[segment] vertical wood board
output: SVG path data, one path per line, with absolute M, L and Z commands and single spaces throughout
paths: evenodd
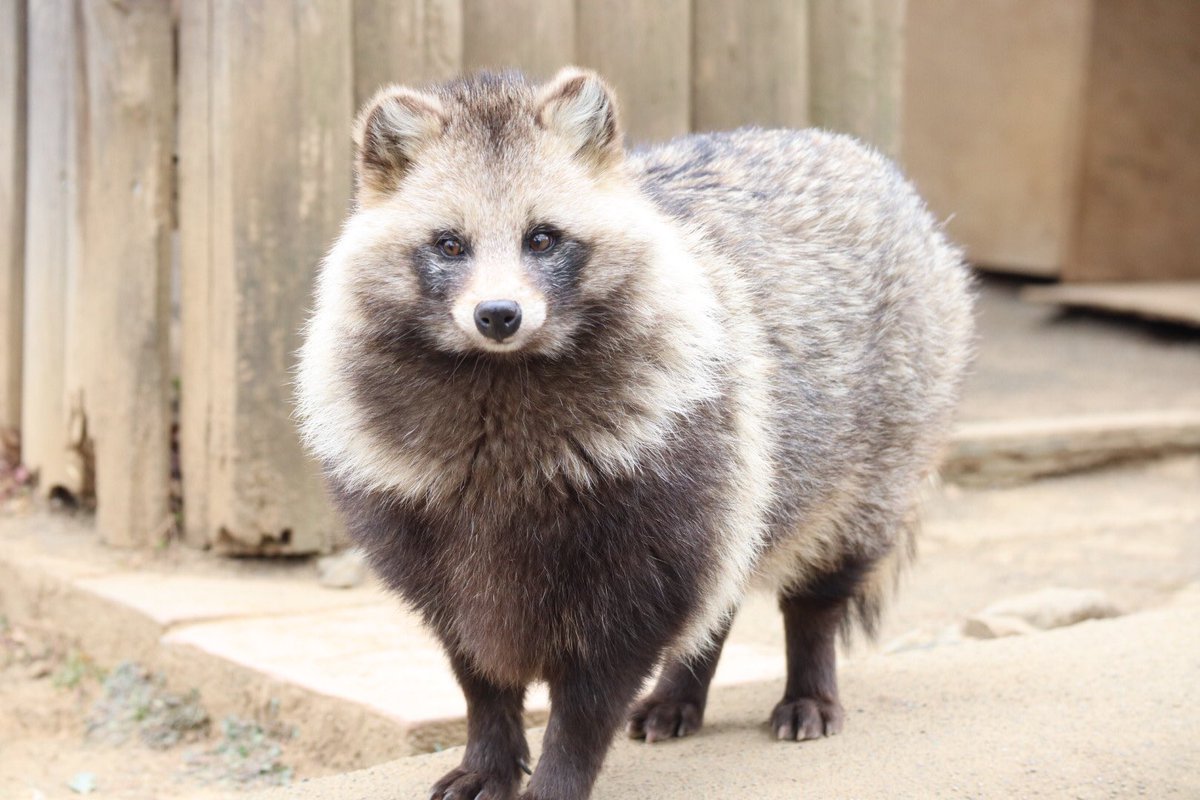
M 185 511 L 190 538 L 233 552 L 312 552 L 329 548 L 336 526 L 314 464 L 304 455 L 292 417 L 292 371 L 301 328 L 309 308 L 314 272 L 347 210 L 351 173 L 349 129 L 353 106 L 351 3 L 347 0 L 270 0 L 250 6 L 226 0 L 210 0 L 206 20 L 193 13 L 184 35 L 207 35 L 208 94 L 183 95 L 183 103 L 208 102 L 207 110 L 186 112 L 186 127 L 207 116 L 209 135 L 206 149 L 198 131 L 184 132 L 188 156 L 208 171 L 203 176 L 188 168 L 186 210 L 206 203 L 204 227 L 184 237 L 185 286 L 205 284 L 194 298 L 185 294 L 185 353 L 199 344 L 195 330 L 203 331 L 207 354 L 186 359 L 183 390 L 202 382 L 203 407 L 188 400 L 185 439 L 192 451 L 185 459 Z M 199 458 L 205 461 L 194 484 L 186 470 Z M 189 88 L 199 76 L 192 72 L 184 82 Z M 184 51 L 194 58 L 195 42 Z
M 762 0 L 758 2 L 736 3 L 725 0 L 694 0 L 694 26 L 692 92 L 692 128 L 697 131 L 730 129 L 746 125 L 804 128 L 809 122 L 808 6 L 807 0 Z
M 617 90 L 623 127 L 632 142 L 660 141 L 688 132 L 691 126 L 691 64 L 692 28 L 690 0 L 662 0 L 650 3 L 633 0 L 579 0 L 576 43 L 578 59 L 582 65 L 598 70 Z
M 463 62 L 465 69 L 472 71 L 480 69 L 520 69 L 535 79 L 543 80 L 551 76 L 560 68 L 576 61 L 576 3 L 571 0 L 509 0 L 503 3 L 492 0 L 463 0 L 463 27 L 464 37 Z
M 106 543 L 123 546 L 151 544 L 169 529 L 170 424 L 169 391 L 169 242 L 174 111 L 173 38 L 170 6 L 155 0 L 129 0 L 124 4 L 82 4 L 86 123 L 81 142 L 84 169 L 83 246 L 78 287 L 81 302 L 72 328 L 88 345 L 83 377 L 84 410 L 95 459 L 97 529 Z
M 364 104 L 380 86 L 392 83 L 419 85 L 446 80 L 459 73 L 463 63 L 463 0 L 398 0 L 394 3 L 375 0 L 353 0 L 355 107 Z
M 856 135 L 893 157 L 899 152 L 901 83 L 903 67 L 903 31 L 906 0 L 810 0 L 811 115 L 815 125 Z
M 79 490 L 78 443 L 68 441 L 67 371 L 68 303 L 73 258 L 77 256 L 78 196 L 78 154 L 74 139 L 78 132 L 76 85 L 78 71 L 74 4 L 73 0 L 41 0 L 30 5 L 28 19 L 28 139 L 27 158 L 22 411 L 23 460 L 37 475 L 42 492 L 61 486 Z
M 23 340 L 26 147 L 26 57 L 27 13 L 25 0 L 0 0 L 0 429 L 20 426 L 21 407 L 22 344 Z

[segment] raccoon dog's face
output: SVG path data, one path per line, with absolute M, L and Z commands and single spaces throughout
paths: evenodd
M 541 88 L 532 87 L 516 76 L 480 76 L 426 92 L 389 86 L 366 106 L 358 124 L 358 203 L 329 268 L 345 271 L 341 277 L 367 325 L 408 345 L 452 354 L 481 353 L 555 356 L 568 350 L 582 337 L 610 324 L 615 293 L 630 276 L 643 248 L 653 244 L 638 239 L 630 201 L 634 191 L 625 175 L 614 98 L 597 76 L 570 68 Z

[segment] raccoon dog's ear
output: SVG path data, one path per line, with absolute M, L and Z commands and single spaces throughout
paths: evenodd
M 576 155 L 593 161 L 603 167 L 617 162 L 622 156 L 621 137 L 618 122 L 616 100 L 608 86 L 593 72 L 574 67 L 565 67 L 539 91 L 536 118 L 539 125 L 564 137 L 573 147 Z
M 445 113 L 437 96 L 399 86 L 388 86 L 378 91 L 364 107 L 357 120 L 354 133 L 357 147 L 357 168 L 360 193 L 370 196 L 382 195 L 395 190 L 422 148 L 441 134 L 445 121 Z

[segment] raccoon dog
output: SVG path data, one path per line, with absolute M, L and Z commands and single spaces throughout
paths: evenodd
M 588 797 L 612 737 L 626 719 L 630 735 L 651 742 L 692 733 L 700 727 L 708 688 L 733 613 L 750 584 L 777 591 L 786 629 L 788 673 L 784 695 L 770 716 L 773 736 L 798 741 L 837 733 L 844 723 L 835 678 L 835 634 L 850 620 L 875 621 L 878 577 L 892 552 L 906 550 L 916 490 L 946 433 L 967 357 L 971 315 L 967 272 L 909 184 L 886 159 L 846 137 L 818 131 L 749 130 L 687 137 L 641 152 L 625 153 L 613 93 L 595 74 L 569 68 L 543 86 L 514 75 L 482 74 L 432 89 L 385 88 L 369 103 L 358 121 L 356 205 L 320 272 L 298 379 L 301 425 L 350 530 L 384 580 L 418 610 L 442 642 L 468 702 L 468 741 L 461 765 L 435 783 L 434 799 L 515 798 L 529 757 L 521 717 L 527 684 L 547 681 L 552 705 L 541 757 L 521 798 L 575 800 Z M 660 665 L 662 672 L 650 695 L 630 708 L 643 682 Z

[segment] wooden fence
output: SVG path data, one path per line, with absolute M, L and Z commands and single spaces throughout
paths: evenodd
M 310 553 L 330 548 L 337 531 L 314 468 L 298 443 L 291 415 L 290 372 L 316 266 L 345 213 L 352 183 L 349 125 L 357 105 L 382 82 L 423 83 L 482 67 L 519 67 L 540 78 L 571 62 L 599 69 L 617 86 L 631 139 L 645 140 L 748 123 L 799 126 L 815 122 L 855 132 L 895 149 L 902 0 L 281 0 L 0 0 L 0 414 L 0 426 L 20 426 L 25 464 L 38 473 L 38 491 L 94 500 L 101 538 L 114 545 L 148 545 L 178 529 L 188 543 L 236 552 Z M 172 506 L 173 471 L 181 478 L 182 520 Z

